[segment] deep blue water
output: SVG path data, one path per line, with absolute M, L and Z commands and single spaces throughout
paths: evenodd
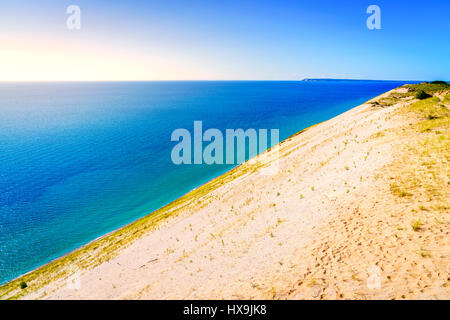
M 218 128 L 225 132 L 225 128 L 279 128 L 281 140 L 304 128 L 337 115 L 375 96 L 402 84 L 397 82 L 349 81 L 302 82 L 133 82 L 109 83 L 0 83 L 0 283 L 8 281 L 86 243 L 95 238 L 147 214 L 211 179 L 230 169 L 231 165 L 174 165 L 171 161 L 171 150 L 176 143 L 169 141 L 172 131 L 179 128 L 193 129 L 193 120 L 203 120 L 203 129 Z

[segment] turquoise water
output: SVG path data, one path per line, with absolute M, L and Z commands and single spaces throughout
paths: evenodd
M 279 128 L 281 140 L 304 128 L 337 115 L 375 96 L 402 84 L 397 82 L 351 81 L 301 82 L 139 82 L 103 83 L 0 83 L 0 283 L 8 281 L 164 205 L 196 187 L 230 169 L 232 165 L 174 165 L 171 161 L 171 150 L 176 143 L 169 141 L 172 131 L 179 128 L 193 129 L 193 120 L 203 120 L 203 129 L 218 128 L 225 132 L 225 128 Z

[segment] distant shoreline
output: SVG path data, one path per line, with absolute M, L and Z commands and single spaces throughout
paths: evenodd
M 406 83 L 410 83 L 412 84 L 425 82 L 426 81 L 412 80 L 384 80 L 364 79 L 347 79 L 327 78 L 305 78 L 300 81 L 315 82 L 328 82 L 326 81 L 335 82 L 343 82 L 356 81 L 367 82 L 371 81 L 376 82 L 393 82 Z

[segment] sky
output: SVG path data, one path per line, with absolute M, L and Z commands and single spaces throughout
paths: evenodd
M 299 80 L 305 78 L 340 78 L 394 80 L 450 80 L 450 1 L 446 0 L 338 0 L 293 1 L 283 0 L 145 0 L 109 1 L 97 0 L 0 0 L 0 81 L 121 81 L 144 80 Z M 369 30 L 365 24 L 369 16 L 366 12 L 369 5 L 379 5 L 381 12 L 381 29 Z M 79 30 L 68 30 L 66 22 L 70 15 L 66 13 L 68 5 L 77 5 L 81 10 L 81 26 Z

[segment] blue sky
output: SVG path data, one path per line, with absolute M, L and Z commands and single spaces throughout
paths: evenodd
M 224 79 L 293 80 L 311 77 L 410 80 L 450 79 L 450 0 L 407 1 L 352 0 L 330 1 L 282 1 L 213 0 L 115 1 L 76 0 L 66 1 L 26 0 L 0 1 L 0 71 L 0 80 L 203 80 Z M 69 31 L 66 26 L 66 8 L 73 3 L 81 8 L 81 29 Z M 381 30 L 370 30 L 366 27 L 367 7 L 373 3 L 381 8 Z

